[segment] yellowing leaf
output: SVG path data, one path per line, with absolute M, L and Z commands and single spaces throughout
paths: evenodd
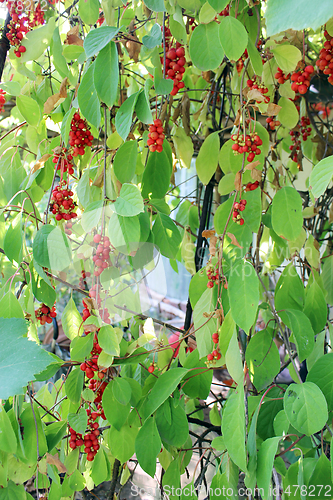
M 297 63 L 301 60 L 302 56 L 300 51 L 297 47 L 287 44 L 282 45 L 278 45 L 273 49 L 271 49 L 272 52 L 278 65 L 284 72 L 288 73 L 292 71 L 296 68 Z

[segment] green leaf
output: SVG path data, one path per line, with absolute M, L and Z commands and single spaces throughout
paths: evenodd
M 94 56 L 101 50 L 116 36 L 120 29 L 115 27 L 103 26 L 96 29 L 92 29 L 87 35 L 85 39 L 83 44 L 86 54 L 87 58 Z
M 130 412 L 131 407 L 130 403 L 123 405 L 117 401 L 113 393 L 112 384 L 108 384 L 103 392 L 102 401 L 103 408 L 107 419 L 113 427 L 114 426 L 119 431 L 124 424 Z
M 278 44 L 275 48 L 271 49 L 272 53 L 273 53 L 278 66 L 286 73 L 292 72 L 296 68 L 297 64 L 302 58 L 301 52 L 298 48 L 293 45 L 287 44 Z
M 79 409 L 78 413 L 69 413 L 67 419 L 68 417 L 68 422 L 71 427 L 78 433 L 83 434 L 85 433 L 87 426 L 88 418 L 85 408 L 80 408 L 82 409 Z
M 221 44 L 225 53 L 229 60 L 237 61 L 243 54 L 248 44 L 248 36 L 245 28 L 243 24 L 238 20 L 231 16 L 223 17 L 220 21 L 219 32 L 219 36 Z
M 162 33 L 161 26 L 157 23 L 155 23 L 151 29 L 149 35 L 147 35 L 143 36 L 142 41 L 143 45 L 145 45 L 148 49 L 152 49 L 155 47 L 160 45 L 162 41 Z
M 328 256 L 328 257 L 324 259 L 324 263 L 322 271 L 322 275 L 323 284 L 325 291 L 327 294 L 327 302 L 331 305 L 333 305 L 333 256 Z
M 112 207 L 117 214 L 124 217 L 132 217 L 144 212 L 144 208 L 143 201 L 140 191 L 138 187 L 132 184 L 123 184 L 121 188 L 120 193 L 116 201 Z
M 245 485 L 249 488 L 254 488 L 256 484 L 257 455 L 257 427 L 258 415 L 260 408 L 259 403 L 253 415 L 251 422 L 248 434 L 247 445 L 247 449 L 249 457 L 248 463 L 248 467 L 245 479 Z
M 250 379 L 258 391 L 260 391 L 272 383 L 275 377 L 279 373 L 280 367 L 280 358 L 278 349 L 273 340 L 271 333 L 267 330 L 262 330 L 254 335 L 251 339 L 246 350 L 246 361 L 249 371 Z
M 208 23 L 215 19 L 216 13 L 215 9 L 207 2 L 205 2 L 200 10 L 199 15 L 199 23 Z
M 228 5 L 229 1 L 227 0 L 208 0 L 208 3 L 213 7 L 216 12 L 220 12 Z
M 169 188 L 172 170 L 167 153 L 163 150 L 161 153 L 155 152 L 149 154 L 147 165 L 144 171 L 142 181 L 142 194 L 143 198 L 159 199 L 164 197 Z
M 197 173 L 199 178 L 203 184 L 207 185 L 214 174 L 217 168 L 218 164 L 218 158 L 220 146 L 219 136 L 219 132 L 214 132 L 206 137 L 199 151 L 198 156 L 196 160 L 196 167 Z
M 56 69 L 63 78 L 67 77 L 69 72 L 67 64 L 65 59 L 62 53 L 63 48 L 60 37 L 59 29 L 60 28 L 56 27 L 53 33 L 51 45 L 51 53 L 53 57 L 53 63 Z
M 154 236 L 154 242 L 157 247 L 162 255 L 171 259 L 175 258 L 179 249 L 181 242 L 181 236 L 178 229 L 176 225 L 171 218 L 161 213 L 157 213 L 156 217 L 152 232 Z
M 259 280 L 252 265 L 246 262 L 241 261 L 238 265 L 232 267 L 228 283 L 228 292 L 232 316 L 235 322 L 243 329 L 248 332 L 255 320 L 259 301 Z
M 116 129 L 121 138 L 125 141 L 129 134 L 131 128 L 133 115 L 135 106 L 139 95 L 139 92 L 133 94 L 123 102 L 118 111 L 116 115 L 115 122 Z
M 226 365 L 228 370 L 231 377 L 236 383 L 238 385 L 242 385 L 244 376 L 244 371 L 242 359 L 240 353 L 238 339 L 237 334 L 235 328 L 230 339 L 225 357 Z
M 100 4 L 98 0 L 79 0 L 78 11 L 79 9 L 79 14 L 83 22 L 83 23 L 91 25 L 95 24 L 97 22 L 99 15 L 99 10 Z
M 332 178 L 333 172 L 333 156 L 328 156 L 317 163 L 313 169 L 310 175 L 309 184 L 310 182 L 310 188 L 314 197 L 317 198 L 323 194 L 328 186 Z
M 194 65 L 202 71 L 213 70 L 217 68 L 222 62 L 224 54 L 219 37 L 219 28 L 215 21 L 208 24 L 201 24 L 195 28 L 190 39 L 189 48 L 190 56 Z
M 279 314 L 283 322 L 290 328 L 294 335 L 300 362 L 307 358 L 311 353 L 314 347 L 314 332 L 311 325 L 310 321 L 306 315 L 302 312 L 297 310 L 287 309 L 285 311 L 279 312 Z
M 36 60 L 45 52 L 50 44 L 54 32 L 56 21 L 56 17 L 54 16 L 49 19 L 48 23 L 41 27 L 32 30 L 27 33 L 24 38 L 24 45 L 26 48 L 26 52 L 20 56 L 20 63 L 25 63 L 29 61 Z
M 80 491 L 84 489 L 86 484 L 83 476 L 78 469 L 75 469 L 73 473 L 69 478 L 69 484 L 70 488 L 74 491 Z M 91 0 L 86 0 L 89 1 Z
M 96 89 L 94 83 L 94 78 L 95 62 L 89 66 L 83 77 L 79 86 L 77 98 L 81 113 L 87 120 L 92 125 L 97 128 L 100 126 L 101 119 L 100 102 L 98 98 Z
M 245 415 L 244 392 L 243 385 L 239 386 L 237 391 L 233 392 L 228 398 L 223 410 L 222 421 L 221 427 L 226 447 L 231 459 L 242 471 L 246 471 L 246 460 L 245 437 Z
M 74 300 L 70 298 L 62 314 L 62 324 L 63 330 L 66 336 L 71 340 L 79 336 L 82 330 L 82 326 L 83 320 L 76 307 Z
M 190 168 L 193 156 L 194 149 L 192 139 L 188 136 L 183 128 L 179 126 L 174 130 L 173 135 L 173 140 L 177 156 L 182 162 L 186 168 Z
M 14 219 L 6 231 L 3 246 L 4 251 L 9 260 L 13 261 L 13 260 L 20 264 L 22 259 L 22 219 L 20 215 Z
M 110 218 L 108 233 L 110 240 L 111 244 L 119 251 L 127 255 L 134 251 L 138 250 L 140 239 L 140 221 L 138 216 L 132 217 L 123 217 L 113 213 Z
M 67 429 L 67 422 L 65 421 L 58 421 L 46 426 L 45 429 L 45 434 L 47 442 L 48 450 L 50 453 L 54 448 L 61 440 L 66 433 Z
M 84 49 L 82 46 L 74 45 L 65 45 L 63 49 L 62 53 L 65 58 L 66 59 L 70 61 L 78 59 L 80 55 L 84 53 Z
M 188 355 L 183 365 L 185 369 L 186 368 L 191 368 L 195 369 L 183 378 L 186 382 L 183 387 L 185 394 L 192 398 L 206 399 L 208 396 L 210 391 L 212 380 L 212 371 L 207 369 L 207 367 L 203 360 L 200 362 L 199 357 L 198 348 Z
M 97 486 L 101 483 L 107 480 L 109 475 L 109 469 L 107 461 L 108 460 L 105 453 L 103 449 L 99 449 L 93 461 L 90 475 L 93 480 L 95 485 Z
M 307 376 L 307 382 L 311 382 L 317 385 L 324 395 L 326 399 L 329 411 L 333 411 L 333 353 L 331 352 L 319 358 L 314 364 L 310 370 Z
M 37 232 L 33 242 L 33 255 L 36 262 L 41 266 L 56 271 L 62 271 L 71 264 L 71 250 L 67 236 L 63 233 L 59 227 L 55 227 L 47 224 L 42 226 Z
M 21 86 L 18 82 L 14 81 L 11 81 L 7 82 L 3 82 L 0 84 L 0 88 L 6 92 L 7 94 L 15 96 L 19 96 L 21 91 Z
M 8 486 L 4 489 L 1 488 L 0 497 L 1 500 L 27 500 L 27 495 L 23 485 L 17 485 L 12 482 L 13 481 L 9 481 Z
M 61 128 L 61 134 L 63 142 L 67 145 L 69 137 L 69 132 L 71 128 L 71 122 L 76 110 L 75 108 L 71 108 L 71 109 L 67 111 L 62 121 Z
M 136 437 L 135 444 L 135 452 L 139 463 L 143 470 L 152 477 L 154 477 L 156 470 L 156 461 L 157 457 L 160 452 L 161 448 L 161 441 L 156 424 L 154 417 L 148 418 L 140 429 Z
M 322 25 L 326 23 L 329 18 L 333 16 L 333 6 L 330 0 L 323 0 L 320 4 L 316 4 L 316 9 L 313 8 L 313 2 L 310 0 L 301 0 L 292 4 L 287 0 L 268 0 L 265 14 L 267 30 L 267 35 L 271 36 L 275 34 L 288 29 L 301 30 L 309 28 L 316 30 Z
M 111 427 L 109 435 L 109 445 L 112 455 L 116 458 L 122 463 L 124 463 L 132 457 L 135 452 L 135 443 L 136 437 L 138 433 L 138 428 L 133 426 L 134 425 L 124 424 L 119 431 L 115 427 Z
M 27 465 L 35 465 L 37 461 L 37 437 L 36 426 L 38 433 L 38 446 L 39 456 L 42 457 L 47 451 L 47 444 L 41 419 L 37 404 L 33 403 L 33 412 L 30 404 L 24 409 L 20 416 L 20 423 L 24 430 L 23 446 Z
M 22 115 L 29 125 L 36 127 L 39 123 L 41 118 L 41 114 L 39 106 L 37 102 L 32 98 L 25 95 L 21 95 L 16 98 L 16 103 L 19 110 Z
M 165 11 L 164 0 L 144 0 L 144 3 L 148 8 L 149 9 L 155 12 L 163 12 Z
M 275 307 L 277 311 L 288 309 L 292 309 L 301 311 L 303 310 L 305 297 L 304 286 L 295 268 L 291 262 L 283 271 L 277 283 L 275 290 Z
M 44 370 L 52 361 L 52 359 L 49 354 L 34 342 L 23 336 L 27 334 L 27 324 L 25 320 L 21 318 L 2 318 L 0 324 L 0 343 L 1 347 L 0 358 L 0 399 L 6 400 L 11 396 L 18 394 L 22 394 L 25 392 L 23 388 L 30 380 L 34 380 L 34 375 Z
M 100 347 L 109 355 L 114 356 L 120 356 L 120 349 L 117 335 L 114 329 L 111 325 L 105 325 L 100 328 L 98 335 L 98 339 Z
M 161 66 L 155 66 L 154 71 L 154 84 L 155 90 L 157 95 L 165 95 L 170 94 L 173 88 L 173 81 L 170 79 L 163 78 Z
M 281 123 L 285 127 L 290 129 L 294 128 L 297 124 L 299 120 L 299 114 L 295 105 L 291 100 L 285 97 L 281 97 L 278 102 L 278 105 L 282 107 L 277 116 L 277 118 Z
M 76 336 L 72 339 L 70 346 L 71 360 L 76 361 L 83 362 L 89 356 L 91 351 L 93 347 L 93 335 L 94 334 L 90 333 L 85 336 L 80 337 Z
M 280 189 L 274 196 L 272 204 L 272 215 L 271 220 L 274 231 L 280 236 L 293 241 L 297 238 L 301 231 L 303 222 L 302 211 L 302 200 L 298 192 L 293 188 L 288 186 Z
M 150 124 L 153 122 L 153 118 L 152 113 L 150 107 L 149 95 L 149 91 L 153 84 L 152 80 L 148 79 L 145 83 L 144 89 L 140 91 L 138 97 L 136 105 L 135 104 L 135 109 L 138 119 L 142 122 L 146 124 Z
M 159 377 L 151 391 L 148 395 L 140 409 L 140 413 L 146 418 L 151 414 L 155 412 L 172 393 L 174 391 L 181 380 L 186 374 L 189 370 L 182 368 L 175 368 L 164 373 Z
M 103 209 L 103 201 L 102 200 L 98 201 L 95 201 L 87 205 L 82 215 L 81 222 L 82 227 L 85 232 L 89 232 L 98 225 L 101 218 L 102 213 Z
M 257 475 L 257 484 L 260 491 L 264 491 L 263 498 L 268 498 L 271 490 L 271 479 L 274 460 L 280 438 L 281 437 L 273 437 L 266 440 L 261 444 L 258 454 Z
M 65 383 L 65 390 L 66 394 L 71 402 L 75 404 L 79 403 L 81 399 L 81 394 L 83 387 L 84 379 L 84 375 L 82 370 L 78 366 L 78 368 L 72 370 L 68 376 Z
M 315 280 L 311 285 L 307 287 L 305 301 L 304 312 L 310 320 L 313 329 L 315 334 L 319 333 L 325 326 L 327 319 L 327 305 L 321 288 Z
M 331 472 L 332 462 L 326 457 L 325 453 L 321 453 L 319 459 L 315 460 L 315 466 L 310 478 L 308 482 L 308 492 L 316 491 L 316 500 L 326 500 L 331 494 L 333 487 L 333 482 L 331 478 Z M 306 498 L 308 498 L 312 495 L 308 494 Z
M 260 53 L 254 44 L 254 43 L 249 36 L 248 39 L 248 43 L 247 48 L 250 59 L 254 72 L 254 73 L 259 75 L 261 74 L 263 69 L 263 65 Z
M 0 310 L 3 318 L 19 318 L 24 319 L 24 314 L 21 306 L 18 300 L 15 295 L 11 292 L 7 292 L 2 298 L 0 301 Z
M 118 53 L 115 42 L 110 41 L 99 53 L 95 62 L 94 71 L 94 83 L 99 99 L 109 107 L 112 107 L 116 100 L 118 87 L 119 73 Z
M 168 398 L 156 411 L 156 423 L 162 442 L 178 448 L 184 445 L 189 435 L 189 426 L 186 414 L 181 405 L 175 406 L 172 398 Z
M 4 408 L 0 408 L 0 450 L 9 453 L 16 453 L 17 447 L 17 442 L 15 434 L 9 418 Z
M 207 288 L 207 283 L 205 289 L 196 303 L 194 307 L 193 316 L 194 325 L 196 332 L 196 338 L 198 351 L 200 358 L 202 358 L 211 352 L 213 344 L 212 339 L 212 335 L 216 330 L 216 322 L 214 318 L 207 319 L 206 314 L 214 313 L 217 297 L 215 290 Z
M 324 396 L 318 386 L 311 382 L 306 382 L 302 384 L 291 384 L 287 389 L 284 395 L 284 409 L 290 423 L 296 430 L 309 436 L 321 430 L 324 426 L 328 417 L 327 404 Z
M 113 394 L 116 400 L 122 405 L 126 405 L 130 402 L 131 398 L 131 387 L 129 383 L 124 379 L 119 377 L 117 377 L 112 381 L 112 386 Z
M 132 141 L 125 142 L 119 149 L 116 154 L 113 162 L 113 166 L 115 174 L 117 178 L 122 184 L 129 183 L 132 179 L 135 173 L 138 152 L 137 151 L 137 141 Z

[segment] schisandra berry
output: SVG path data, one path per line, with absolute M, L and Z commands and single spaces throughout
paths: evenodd
M 233 221 L 240 225 L 243 225 L 244 223 L 244 219 L 241 217 L 240 212 L 244 211 L 247 203 L 248 202 L 244 199 L 242 199 L 238 202 L 234 202 L 233 207 L 233 212 L 232 217 Z
M 65 181 L 61 181 L 58 186 L 53 189 L 50 207 L 50 210 L 55 217 L 57 221 L 61 221 L 63 218 L 66 222 L 73 218 L 77 217 L 75 210 L 75 204 L 72 197 L 73 193 L 67 186 Z
M 324 34 L 326 41 L 324 42 L 324 46 L 320 51 L 319 59 L 316 62 L 317 68 L 325 74 L 329 75 L 328 82 L 333 86 L 333 36 L 332 38 L 325 29 Z
M 154 364 L 153 364 L 148 367 L 148 371 L 151 375 L 155 370 L 155 367 Z
M 163 150 L 163 142 L 165 137 L 164 132 L 164 130 L 162 126 L 162 121 L 159 119 L 155 119 L 154 124 L 149 126 L 149 131 L 147 143 L 151 152 L 157 151 L 158 152 L 162 152 Z
M 255 190 L 256 189 L 257 189 L 259 185 L 259 181 L 255 181 L 254 183 L 249 182 L 246 186 L 245 189 L 246 192 Z M 241 201 L 243 201 L 242 199 Z
M 186 62 L 185 55 L 185 51 L 179 42 L 177 42 L 175 47 L 166 44 L 166 57 L 165 61 L 166 75 L 166 79 L 173 79 L 173 88 L 171 92 L 172 97 L 176 95 L 180 89 L 184 88 L 184 82 L 182 81 L 185 70 L 184 66 Z M 164 57 L 161 57 L 161 63 L 164 64 Z
M 110 241 L 108 237 L 97 234 L 94 237 L 94 241 L 97 245 L 96 250 L 96 254 L 92 257 L 95 264 L 94 276 L 99 277 L 103 270 L 111 266 L 110 257 Z
M 3 113 L 4 111 L 4 105 L 6 102 L 5 96 L 6 92 L 1 89 L 0 90 L 0 113 Z
M 217 14 L 222 17 L 226 17 L 230 15 L 230 4 L 228 4 L 222 11 Z
M 309 117 L 303 116 L 302 116 L 300 120 L 300 130 L 303 141 L 306 141 L 308 137 L 311 133 L 312 129 L 310 126 L 310 121 Z
M 209 282 L 208 280 L 207 287 L 209 288 L 213 288 L 214 284 L 214 282 L 217 282 L 219 278 L 219 275 L 218 268 L 214 267 L 212 264 L 208 264 L 206 267 L 206 272 Z
M 285 74 L 278 66 L 277 71 L 274 76 L 277 80 L 279 84 L 284 84 L 290 77 L 290 73 L 286 74 Z
M 79 281 L 79 288 L 84 289 L 88 288 L 87 282 L 86 279 L 91 277 L 91 273 L 83 270 L 82 269 L 81 274 Z
M 80 113 L 76 112 L 73 117 L 71 124 L 71 129 L 69 133 L 69 145 L 73 148 L 70 154 L 74 157 L 79 156 L 77 155 L 83 156 L 85 152 L 85 148 L 92 146 L 93 135 L 91 134 L 90 129 L 86 120 L 80 117 Z
M 271 131 L 275 131 L 276 127 L 280 126 L 281 125 L 280 121 L 276 120 L 272 117 L 267 117 L 266 120 L 267 125 L 268 123 L 268 127 Z
M 251 162 L 254 160 L 255 156 L 261 153 L 259 146 L 262 146 L 262 141 L 258 134 L 255 133 L 247 134 L 244 140 L 244 134 L 232 134 L 231 139 L 235 142 L 232 146 L 232 150 L 234 151 L 234 154 L 248 153 L 247 161 Z
M 264 98 L 264 102 L 267 103 L 270 101 L 270 97 L 264 95 L 268 92 L 268 89 L 264 84 L 260 83 L 257 82 L 256 77 L 253 79 L 251 79 L 247 80 L 247 85 L 251 90 L 253 89 L 257 90 L 262 94 Z M 256 100 L 256 103 L 260 103 L 261 101 Z
M 244 66 L 244 63 L 245 61 L 248 57 L 248 52 L 246 48 L 242 56 L 238 60 L 236 63 L 236 67 L 238 74 L 240 74 Z
M 70 176 L 74 174 L 74 170 L 73 157 L 71 154 L 66 154 L 67 152 L 67 148 L 63 148 L 60 152 L 55 152 L 52 162 L 57 166 L 57 170 L 59 170 L 63 173 L 69 172 Z M 57 147 L 56 150 L 58 149 Z
M 56 317 L 55 305 L 51 308 L 44 304 L 43 304 L 36 310 L 35 311 L 35 316 L 37 320 L 39 320 L 41 325 L 43 325 L 46 323 L 50 324 L 52 323 L 52 319 Z
M 291 89 L 297 93 L 302 94 L 302 95 L 306 93 L 310 85 L 310 81 L 311 77 L 314 72 L 314 69 L 312 65 L 309 65 L 304 68 L 304 70 L 296 71 L 291 75 L 291 79 L 292 83 L 291 85 Z
M 291 158 L 294 162 L 298 163 L 298 155 L 301 149 L 300 132 L 299 130 L 295 129 L 290 131 L 291 141 L 292 139 L 293 144 L 289 146 L 289 150 L 291 151 Z

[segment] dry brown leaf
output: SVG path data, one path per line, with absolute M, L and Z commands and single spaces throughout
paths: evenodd
M 188 337 L 188 346 L 194 350 L 197 348 L 197 344 L 195 340 L 190 337 Z
M 52 110 L 56 107 L 57 103 L 61 100 L 61 102 L 65 99 L 61 98 L 59 93 L 56 93 L 48 98 L 44 104 L 44 108 L 43 110 L 44 114 L 50 114 Z
M 102 171 L 96 178 L 92 185 L 100 188 L 101 187 L 104 185 L 104 172 Z
M 240 191 L 242 187 L 242 185 L 241 178 L 242 180 L 241 172 L 237 172 L 235 178 L 234 183 L 236 191 Z
M 127 40 L 124 40 L 123 42 L 130 58 L 134 60 L 134 62 L 138 62 L 141 49 L 141 44 L 134 30 L 135 22 L 135 20 L 132 20 L 130 24 L 128 29 L 129 33 L 127 36 Z
M 60 155 L 62 153 L 62 149 L 64 149 L 60 146 L 55 147 L 52 151 L 53 151 L 55 155 Z
M 235 121 L 234 122 L 234 126 L 238 126 L 240 123 L 241 113 L 240 109 L 238 109 L 236 115 Z
M 173 113 L 172 119 L 174 123 L 175 123 L 178 118 L 181 114 L 181 101 L 179 101 L 178 104 Z
M 83 325 L 84 332 L 85 331 L 94 332 L 99 330 L 99 326 L 98 328 L 97 326 L 93 324 L 89 324 L 87 325 Z
M 227 232 L 227 236 L 231 239 L 231 243 L 241 249 L 244 248 L 238 243 L 237 239 L 234 234 L 233 234 L 229 232 Z
M 267 111 L 264 113 L 260 113 L 264 116 L 276 116 L 279 112 L 281 110 L 281 106 L 278 105 L 271 102 L 269 102 L 268 104 Z
M 259 170 L 255 168 L 251 171 L 251 176 L 253 180 L 257 181 L 261 181 L 262 177 L 262 172 Z
M 259 164 L 260 166 L 260 161 L 257 160 L 257 161 L 252 162 L 246 165 L 244 169 L 247 170 L 252 170 L 258 166 Z
M 261 101 L 259 102 L 265 101 L 265 97 L 261 93 L 259 90 L 255 89 L 252 89 L 247 92 L 247 99 L 250 100 Z
M 187 92 L 185 92 L 182 98 L 181 104 L 182 108 L 182 121 L 184 129 L 187 135 L 190 135 L 190 100 L 188 96 Z
M 202 78 L 209 83 L 211 81 L 212 77 L 212 71 L 208 70 L 210 71 L 202 71 Z
M 60 473 L 65 473 L 67 472 L 67 468 L 65 466 L 60 460 L 58 457 L 58 453 L 57 453 L 54 455 L 52 455 L 48 453 L 46 453 L 46 462 L 51 465 L 55 465 Z
M 68 81 L 67 77 L 62 80 L 59 90 L 59 96 L 62 98 L 66 98 L 67 96 L 67 85 L 69 85 L 69 81 Z
M 38 160 L 37 160 L 31 171 L 31 173 L 35 173 L 38 170 L 43 167 L 45 163 L 52 155 L 50 154 L 45 154 Z
M 215 235 L 215 230 L 211 229 L 206 229 L 208 230 L 203 230 L 202 233 L 202 237 L 206 238 L 207 239 Z
M 83 40 L 80 38 L 79 33 L 79 26 L 77 25 L 75 26 L 67 32 L 65 42 L 64 40 L 64 44 L 72 45 L 83 46 Z
M 83 299 L 86 305 L 86 307 L 89 311 L 91 314 L 92 310 L 96 309 L 97 304 L 96 303 L 93 298 L 88 297 L 86 297 Z
M 209 244 L 209 251 L 211 256 L 215 256 L 216 254 L 216 246 L 217 240 L 218 240 L 216 236 L 211 236 Z

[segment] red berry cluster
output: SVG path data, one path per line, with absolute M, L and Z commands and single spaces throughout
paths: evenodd
M 155 119 L 154 124 L 149 126 L 149 131 L 147 143 L 151 152 L 157 151 L 158 152 L 162 152 L 163 150 L 163 142 L 165 137 L 161 119 Z
M 320 51 L 319 59 L 316 61 L 316 65 L 320 71 L 322 71 L 325 75 L 329 75 L 328 82 L 333 85 L 333 37 L 329 35 L 325 29 L 324 34 L 326 41 L 324 42 L 324 46 Z
M 230 15 L 230 4 L 229 4 L 219 13 L 217 14 L 222 17 L 226 17 Z
M 259 146 L 262 146 L 262 141 L 258 134 L 255 133 L 247 134 L 244 140 L 244 135 L 238 133 L 232 135 L 231 138 L 234 142 L 232 146 L 232 150 L 233 150 L 235 155 L 236 154 L 249 153 L 247 157 L 247 161 L 251 162 L 254 160 L 255 156 L 261 153 Z
M 236 67 L 238 74 L 239 76 L 244 66 L 244 63 L 245 61 L 248 57 L 248 52 L 246 48 L 243 54 L 240 59 L 236 62 Z
M 6 102 L 5 96 L 6 92 L 1 89 L 0 90 L 0 113 L 3 113 L 4 109 L 4 105 Z
M 290 73 L 286 74 L 285 74 L 278 66 L 277 71 L 274 76 L 277 80 L 279 84 L 284 84 L 290 77 Z
M 259 184 L 259 181 L 255 181 L 254 183 L 249 182 L 245 187 L 245 192 L 252 191 L 258 188 Z M 246 200 L 242 200 L 240 201 L 244 201 Z
M 82 300 L 82 301 L 84 308 L 82 314 L 83 321 L 85 321 L 87 318 L 91 316 L 91 313 L 88 307 L 86 301 L 85 303 L 85 299 Z
M 303 116 L 302 116 L 300 120 L 300 130 L 303 141 L 306 141 L 308 137 L 311 133 L 312 129 L 310 126 L 310 121 L 309 117 Z
M 206 272 L 209 282 L 208 280 L 207 287 L 209 288 L 213 288 L 214 284 L 214 281 L 216 284 L 217 280 L 218 282 L 219 276 L 218 268 L 217 268 L 211 264 L 208 264 L 206 267 Z
M 171 92 L 172 97 L 176 95 L 180 89 L 184 88 L 184 82 L 182 82 L 183 75 L 185 71 L 184 67 L 186 62 L 185 55 L 185 51 L 179 42 L 176 42 L 176 46 L 172 47 L 171 45 L 167 46 L 165 65 L 166 71 L 166 79 L 173 79 L 173 88 Z M 161 61 L 163 65 L 164 59 L 162 56 Z
M 312 65 L 309 65 L 304 68 L 304 70 L 296 71 L 291 75 L 291 79 L 292 83 L 291 85 L 291 89 L 297 93 L 301 94 L 305 94 L 307 92 L 308 88 L 310 85 L 310 81 L 311 77 L 314 72 L 314 69 Z
M 99 234 L 95 234 L 93 241 L 98 245 L 96 249 L 96 254 L 92 257 L 95 264 L 94 276 L 98 277 L 102 273 L 104 269 L 108 268 L 111 264 L 109 256 L 110 252 L 110 241 L 107 236 L 103 236 Z
M 233 213 L 232 217 L 233 221 L 240 225 L 243 225 L 244 223 L 244 219 L 241 217 L 240 212 L 244 211 L 247 203 L 248 202 L 244 199 L 240 199 L 240 201 L 238 202 L 234 202 L 233 207 Z
M 172 37 L 172 35 L 171 31 L 169 27 L 165 26 L 165 32 L 164 30 L 165 36 L 166 47 L 168 47 L 170 45 L 170 41 Z M 161 25 L 161 29 L 163 35 L 163 28 Z M 162 42 L 162 47 L 164 46 Z
M 69 445 L 73 449 L 79 447 L 84 446 L 84 451 L 87 455 L 87 460 L 92 462 L 100 446 L 98 442 L 98 437 L 100 434 L 98 422 L 93 421 L 99 416 L 99 412 L 93 412 L 89 409 L 86 410 L 88 417 L 88 430 L 83 439 L 82 434 L 78 433 L 70 427 L 69 430 L 71 435 Z
M 54 188 L 52 192 L 52 197 L 50 207 L 50 211 L 54 214 L 57 221 L 61 221 L 63 219 L 67 221 L 77 216 L 75 209 L 75 204 L 72 197 L 73 193 L 67 186 L 65 181 L 61 181 L 59 185 Z
M 269 97 L 264 95 L 265 94 L 268 92 L 268 88 L 263 84 L 261 83 L 257 83 L 256 79 L 250 79 L 248 80 L 247 81 L 247 85 L 251 90 L 253 89 L 257 90 L 262 94 L 264 98 L 264 102 L 267 103 L 271 100 L 270 99 Z M 260 103 L 262 101 L 258 101 L 257 99 L 256 103 Z
M 301 148 L 300 133 L 298 130 L 291 130 L 290 133 L 291 139 L 293 144 L 289 146 L 289 150 L 291 151 L 291 158 L 294 162 L 298 162 L 298 152 L 299 152 Z
M 148 367 L 148 371 L 150 374 L 154 372 L 155 370 L 155 365 L 154 363 L 152 364 Z
M 84 155 L 85 151 L 85 147 L 91 147 L 92 145 L 93 136 L 90 131 L 90 128 L 86 120 L 81 118 L 79 113 L 77 111 L 72 118 L 71 125 L 71 129 L 69 133 L 70 138 L 69 143 L 73 148 L 72 153 L 71 153 L 73 157 L 80 156 Z
M 73 225 L 72 222 L 68 221 L 67 221 L 65 225 L 64 230 L 65 234 L 70 235 L 72 234 L 72 230 L 71 230 Z
M 109 313 L 107 308 L 100 307 L 102 306 L 102 299 L 99 293 L 97 296 L 97 284 L 96 284 L 90 289 L 89 294 L 89 296 L 94 299 L 96 300 L 99 311 L 100 316 L 103 320 L 106 323 L 110 324 L 111 322 Z
M 101 404 L 103 394 L 105 389 L 108 384 L 108 382 L 106 381 L 102 381 L 94 379 L 90 379 L 89 383 L 88 388 L 95 392 L 95 396 L 94 403 L 96 404 L 97 408 L 101 413 L 101 417 L 105 420 L 106 418 Z
M 216 362 L 217 361 L 221 359 L 221 354 L 219 351 L 219 346 L 217 346 L 212 352 L 207 355 L 207 365 L 214 365 Z M 212 335 L 213 339 L 214 344 L 218 344 L 218 333 Z
M 98 337 L 96 332 L 94 338 L 93 347 L 91 351 L 91 357 L 80 365 L 81 370 L 85 372 L 87 379 L 92 379 L 95 375 L 96 371 L 99 379 L 103 379 L 105 374 L 106 370 L 100 371 L 98 365 L 97 366 L 98 357 L 102 350 L 98 342 Z
M 51 308 L 44 304 L 43 304 L 36 310 L 35 311 L 35 316 L 37 320 L 39 320 L 41 325 L 43 325 L 46 323 L 50 324 L 51 322 L 52 324 L 52 318 L 56 317 L 55 305 Z
M 189 20 L 189 25 L 191 26 L 191 30 L 194 31 L 194 29 L 195 29 L 197 25 L 195 19 L 196 18 L 190 17 Z
M 81 275 L 79 279 L 79 288 L 83 289 L 83 290 L 88 288 L 88 287 L 87 283 L 86 278 L 90 278 L 91 277 L 91 273 L 83 270 L 81 271 Z
M 267 125 L 268 123 L 268 127 L 271 131 L 275 131 L 276 127 L 280 126 L 281 125 L 280 121 L 276 120 L 272 117 L 267 117 L 266 120 Z
M 62 174 L 67 172 L 71 175 L 75 174 L 74 173 L 74 165 L 72 161 L 74 157 L 70 154 L 65 155 L 67 152 L 67 148 L 63 148 L 60 153 L 55 153 L 53 158 L 52 160 L 54 164 L 58 165 L 56 170 L 61 170 Z

